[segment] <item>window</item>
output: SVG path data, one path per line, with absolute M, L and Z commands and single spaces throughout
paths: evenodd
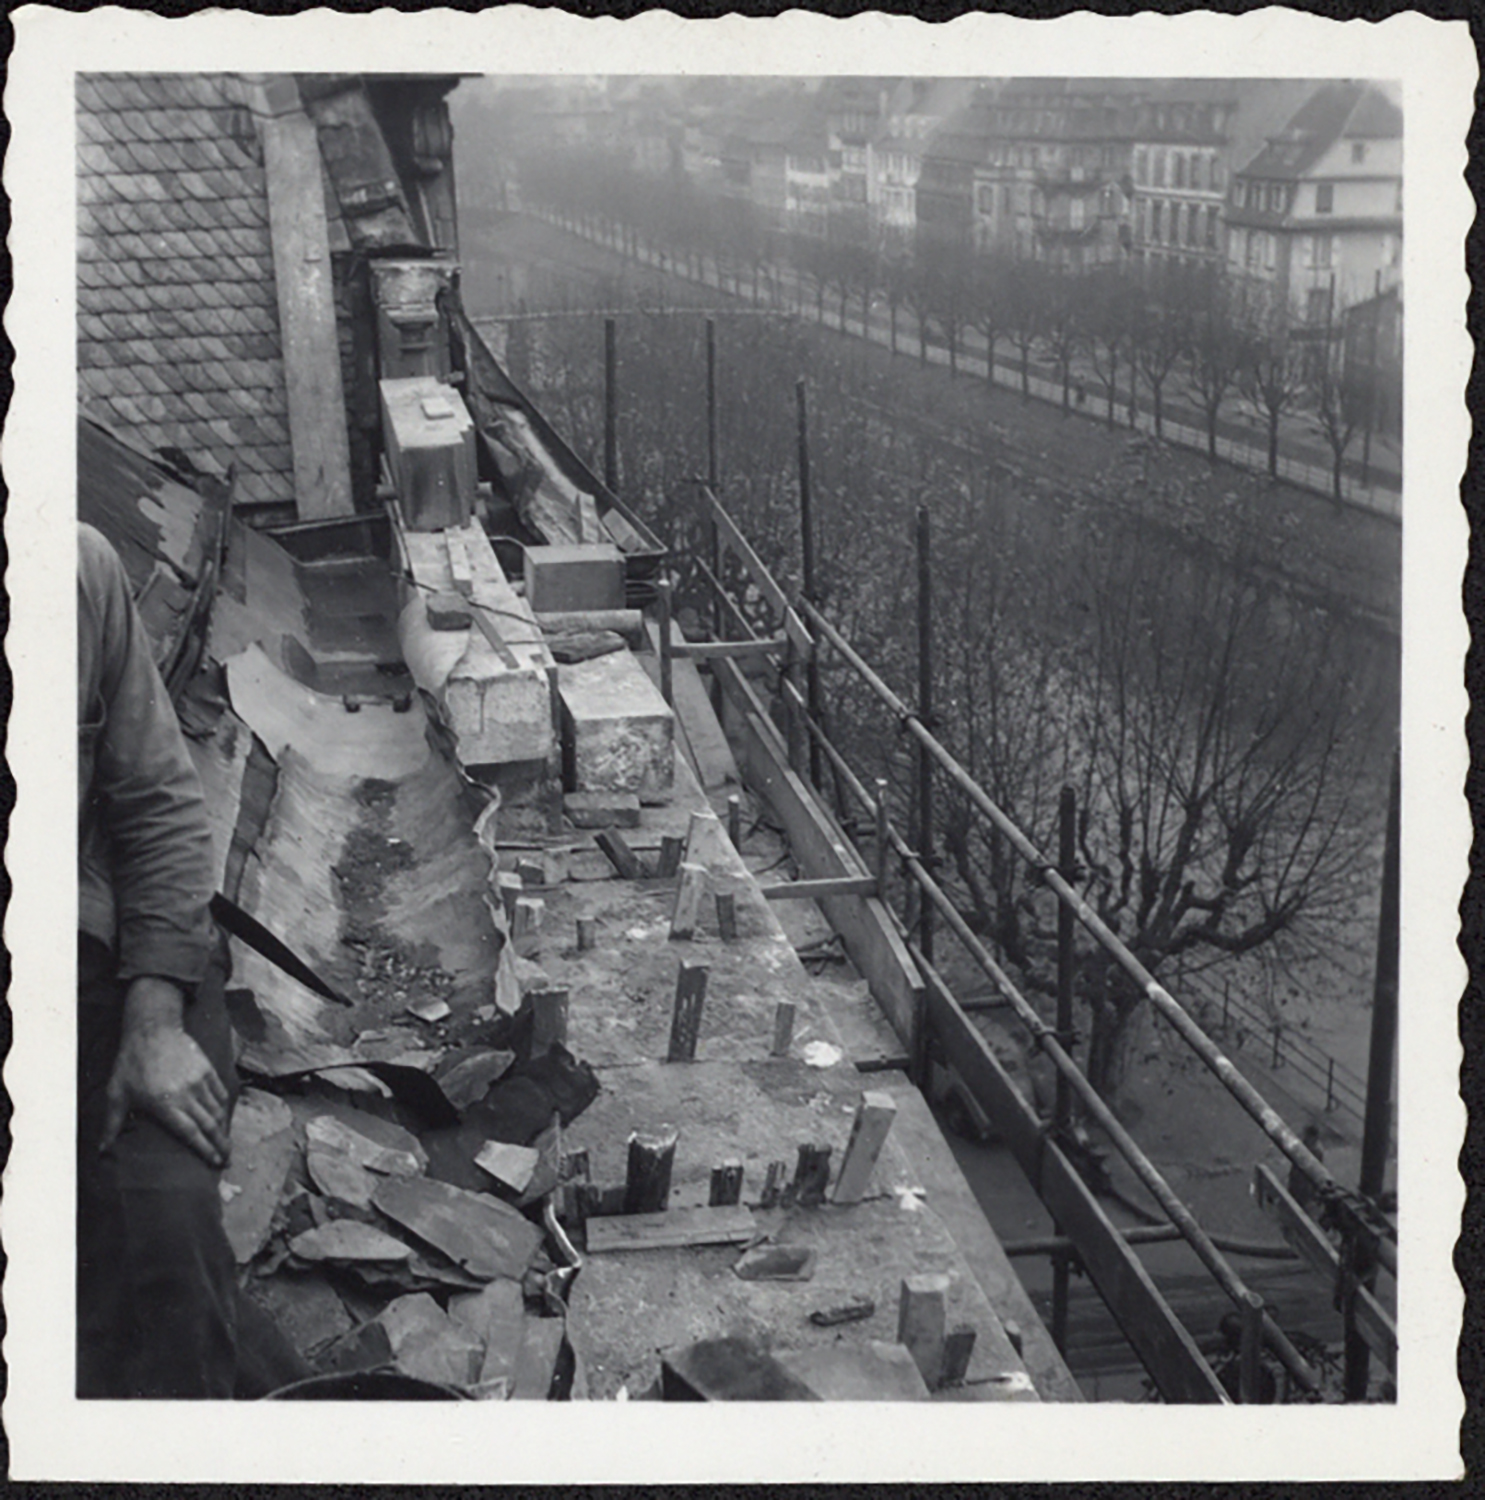
M 1312 264 L 1316 269 L 1329 269 L 1333 262 L 1333 241 L 1330 235 L 1317 235 L 1312 237 Z
M 1333 209 L 1333 183 L 1317 183 L 1315 191 L 1315 210 L 1317 214 L 1331 213 Z
M 1359 164 L 1364 162 L 1366 158 L 1366 143 L 1359 141 L 1351 142 L 1351 159 L 1352 163 Z
M 1330 293 L 1328 287 L 1312 288 L 1307 295 L 1306 318 L 1312 325 L 1327 322 L 1330 308 Z
M 1174 207 L 1172 215 L 1171 228 L 1171 243 L 1179 244 L 1186 241 L 1189 229 L 1188 205 L 1183 203 Z
M 1240 179 L 1233 184 L 1233 198 L 1235 207 L 1240 209 L 1246 207 L 1247 193 L 1247 184 Z
M 1205 244 L 1208 249 L 1215 249 L 1217 245 L 1217 234 L 1218 216 L 1216 208 L 1209 205 L 1205 211 Z
M 1186 161 L 1184 155 L 1180 153 L 1175 153 L 1173 159 L 1173 187 L 1183 189 L 1186 185 Z
M 1256 270 L 1259 264 L 1260 236 L 1257 231 L 1250 231 L 1247 236 L 1245 264 L 1249 270 Z
M 1155 186 L 1163 188 L 1166 184 L 1166 153 L 1162 150 L 1156 150 L 1153 156 L 1153 182 Z
M 1143 232 L 1143 238 L 1148 242 L 1152 236 L 1152 207 L 1151 200 L 1143 199 L 1141 206 L 1141 220 Z
M 1153 228 L 1152 239 L 1157 243 L 1164 241 L 1164 229 L 1165 203 L 1156 201 L 1153 208 Z
M 1199 154 L 1191 156 L 1191 165 L 1190 184 L 1193 189 L 1204 189 L 1206 185 L 1206 159 Z
M 1085 202 L 1080 198 L 1073 198 L 1069 204 L 1069 227 L 1074 230 L 1080 230 L 1084 228 L 1085 222 Z

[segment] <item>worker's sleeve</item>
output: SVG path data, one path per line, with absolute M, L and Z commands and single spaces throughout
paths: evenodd
M 115 907 L 120 981 L 151 974 L 191 988 L 204 977 L 213 939 L 209 905 L 213 889 L 212 841 L 201 787 L 168 695 L 151 656 L 148 637 L 135 608 L 121 562 L 110 544 L 80 527 L 79 592 L 79 659 L 94 650 L 97 697 L 90 712 L 102 718 L 96 736 L 92 777 L 84 816 L 98 821 L 106 839 Z

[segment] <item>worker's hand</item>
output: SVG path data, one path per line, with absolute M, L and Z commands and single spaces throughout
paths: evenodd
M 206 1055 L 182 1025 L 184 998 L 178 987 L 162 979 L 143 977 L 133 980 L 126 995 L 120 1047 L 106 1093 L 107 1110 L 100 1150 L 112 1145 L 131 1110 L 146 1113 L 177 1136 L 213 1167 L 225 1166 L 229 1153 L 228 1092 Z

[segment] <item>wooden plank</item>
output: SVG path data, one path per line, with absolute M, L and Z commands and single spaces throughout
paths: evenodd
M 879 1156 L 896 1116 L 896 1104 L 890 1095 L 879 1091 L 868 1091 L 863 1094 L 853 1122 L 841 1170 L 831 1200 L 838 1204 L 857 1203 L 864 1195 Z
M 1322 1230 L 1267 1166 L 1259 1162 L 1255 1168 L 1255 1196 L 1258 1206 L 1277 1221 L 1284 1239 L 1320 1274 L 1333 1283 L 1338 1279 L 1340 1267 L 1339 1252 Z M 1391 1372 L 1396 1370 L 1397 1342 L 1395 1322 L 1370 1290 L 1358 1286 L 1355 1311 L 1356 1330 Z
M 745 1242 L 753 1238 L 758 1225 L 747 1206 L 740 1205 L 704 1207 L 591 1218 L 587 1222 L 587 1247 L 590 1255 L 626 1250 L 663 1249 Z
M 741 781 L 732 749 L 717 720 L 708 689 L 692 661 L 672 660 L 672 704 L 681 733 L 682 746 L 702 787 L 708 791 Z M 637 658 L 658 687 L 660 673 L 659 653 L 660 641 L 658 622 L 647 622 L 654 650 Z M 678 623 L 671 622 L 671 640 L 677 644 L 685 640 Z
M 301 520 L 351 514 L 354 508 L 350 480 L 349 444 L 342 376 L 322 164 L 315 123 L 302 107 L 297 88 L 289 75 L 277 75 L 249 84 L 249 96 L 259 124 L 278 310 L 296 509 Z
M 1100 1295 L 1167 1402 L 1227 1404 L 1228 1398 L 1189 1331 L 1178 1320 L 1134 1251 L 1127 1245 L 1100 1204 L 1058 1146 L 1045 1135 L 1035 1111 L 1016 1088 L 982 1036 L 946 990 L 930 976 L 926 991 L 928 1021 L 954 1066 L 996 1126 L 1049 1211 L 1073 1241 Z
M 788 769 L 786 749 L 750 686 L 732 662 L 717 662 L 715 672 L 736 712 L 734 745 L 748 784 L 768 803 L 783 824 L 791 849 L 807 877 L 863 876 L 867 873 L 829 816 L 797 775 Z M 872 993 L 906 1048 L 912 1045 L 914 1021 L 922 1006 L 923 982 L 884 904 L 877 898 L 851 897 L 823 897 L 822 908 L 856 968 L 868 978 Z
M 828 897 L 851 896 L 875 896 L 877 889 L 875 876 L 838 876 L 781 883 L 761 887 L 762 894 L 768 900 L 799 899 L 821 900 Z

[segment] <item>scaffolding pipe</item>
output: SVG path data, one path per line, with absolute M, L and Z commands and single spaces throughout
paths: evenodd
M 1057 942 L 1057 1003 L 1056 1024 L 1060 1043 L 1071 1053 L 1073 1045 L 1074 934 L 1072 914 L 1065 903 L 1059 903 Z M 1066 1253 L 1054 1252 L 1052 1260 L 1052 1337 L 1060 1351 L 1066 1349 L 1070 1264 Z M 1059 862 L 1062 875 L 1070 881 L 1075 879 L 1076 842 L 1076 803 L 1073 788 L 1064 785 L 1059 795 Z M 1055 1076 L 1054 1135 L 1059 1142 L 1066 1140 L 1072 1121 L 1072 1095 L 1069 1082 L 1063 1070 L 1058 1069 Z M 1054 1234 L 1060 1234 L 1060 1227 L 1054 1222 Z
M 1346 1227 L 1370 1240 L 1382 1265 L 1396 1274 L 1396 1248 L 1365 1206 L 1337 1182 L 1292 1129 L 1178 1003 L 1047 860 L 1020 828 L 998 807 L 815 605 L 801 600 L 801 611 L 822 638 L 833 645 L 977 809 L 999 830 L 1030 865 L 1043 874 L 1046 884 L 1073 909 L 1074 915 L 1142 989 L 1145 995 L 1270 1139 L 1314 1185 L 1318 1195 L 1348 1221 Z
M 813 508 L 809 447 L 806 384 L 802 378 L 796 382 L 797 448 L 802 570 L 804 595 L 813 603 L 817 597 Z M 805 667 L 809 713 L 816 721 L 823 722 L 819 668 L 816 652 L 812 654 Z M 809 748 L 809 773 L 812 786 L 818 791 L 822 784 L 822 766 L 819 747 L 812 739 Z
M 966 923 L 951 900 L 923 866 L 919 856 L 892 830 L 893 845 L 926 898 L 939 910 L 949 928 L 1010 1003 L 1035 1040 L 1078 1095 L 1090 1114 L 1236 1307 L 1241 1307 L 1248 1289 L 1189 1210 L 1076 1065 L 1056 1036 Z M 1287 1369 L 1308 1389 L 1318 1389 L 1317 1376 L 1274 1321 L 1265 1314 L 1264 1335 Z M 795 711 L 810 736 L 820 741 L 854 797 L 869 806 L 867 789 L 798 703 Z M 932 966 L 932 959 L 920 949 L 913 954 Z
M 918 682 L 919 715 L 923 722 L 933 723 L 933 668 L 931 534 L 931 517 L 927 505 L 919 505 L 916 515 Z M 933 812 L 933 760 L 926 747 L 920 744 L 917 758 L 918 820 L 917 841 L 925 869 L 935 868 Z M 932 963 L 934 951 L 932 906 L 927 903 L 919 903 L 919 941 L 924 953 Z
M 616 323 L 613 318 L 607 318 L 604 325 L 605 339 L 605 409 L 604 432 L 604 482 L 611 496 L 618 494 L 617 430 L 617 352 Z

